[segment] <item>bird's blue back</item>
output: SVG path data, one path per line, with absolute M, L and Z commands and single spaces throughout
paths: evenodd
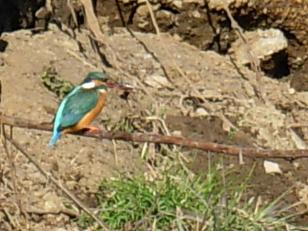
M 63 111 L 68 100 L 68 99 L 78 91 L 81 89 L 81 86 L 76 86 L 69 94 L 65 96 L 60 105 L 57 111 L 54 122 L 52 137 L 51 138 L 48 145 L 51 147 L 55 145 L 57 141 L 60 137 L 61 133 L 61 123 L 63 115 Z

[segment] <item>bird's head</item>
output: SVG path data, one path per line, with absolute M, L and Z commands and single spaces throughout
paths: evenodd
M 88 74 L 81 84 L 81 87 L 85 89 L 89 89 L 106 90 L 106 91 L 109 89 L 115 88 L 126 91 L 130 91 L 134 89 L 133 88 L 131 85 L 118 83 L 114 81 L 112 81 L 107 73 L 103 72 L 89 72 Z

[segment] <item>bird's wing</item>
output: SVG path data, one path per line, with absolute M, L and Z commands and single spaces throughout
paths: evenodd
M 73 90 L 64 97 L 59 106 L 54 119 L 53 133 L 53 137 L 54 135 L 56 138 L 57 134 L 61 131 L 61 124 L 63 115 L 63 111 L 65 106 L 68 99 L 77 92 L 80 91 L 81 87 L 82 86 L 76 86 Z M 55 138 L 54 140 L 56 141 L 57 139 Z
M 78 121 L 79 121 L 91 110 L 96 106 L 98 98 L 98 93 L 94 90 L 85 90 L 80 88 L 73 94 L 69 95 L 63 107 L 61 119 L 61 129 L 75 125 Z
M 54 119 L 54 123 L 52 136 L 49 142 L 49 146 L 51 147 L 55 145 L 61 134 L 61 124 L 63 116 L 63 112 L 67 102 L 69 98 L 73 96 L 76 93 L 81 90 L 81 86 L 76 86 L 71 92 L 66 95 L 60 104 Z

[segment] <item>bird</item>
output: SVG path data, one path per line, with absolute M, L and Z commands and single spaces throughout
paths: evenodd
M 99 71 L 94 71 L 88 73 L 84 80 L 67 94 L 60 103 L 54 118 L 52 135 L 49 142 L 48 146 L 53 147 L 59 139 L 62 133 L 75 133 L 86 130 L 90 133 L 99 131 L 100 129 L 89 124 L 96 118 L 103 108 L 105 104 L 107 93 L 109 89 L 116 88 L 126 91 L 130 91 L 134 88 L 130 85 L 126 84 L 120 84 L 116 82 L 110 81 L 109 75 L 107 73 Z

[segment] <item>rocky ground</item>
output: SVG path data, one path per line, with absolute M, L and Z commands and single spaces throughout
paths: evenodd
M 292 74 L 281 80 L 262 73 L 260 80 L 256 82 L 254 72 L 244 65 L 234 63 L 225 52 L 218 52 L 192 42 L 192 40 L 207 42 L 201 38 L 196 39 L 191 33 L 185 38 L 180 32 L 156 34 L 136 31 L 133 38 L 124 28 L 112 27 L 112 18 L 98 17 L 101 22 L 107 20 L 110 50 L 106 51 L 107 58 L 115 54 L 117 68 L 106 68 L 113 78 L 131 83 L 138 89 L 125 100 L 119 97 L 120 92 L 112 92 L 108 97 L 108 104 L 95 123 L 105 129 L 128 127 L 137 132 L 156 132 L 181 134 L 188 137 L 204 139 L 208 141 L 245 146 L 279 149 L 307 148 L 308 132 L 308 94 L 304 78 L 295 77 L 299 71 L 302 76 L 307 76 L 302 64 L 298 70 L 291 58 L 290 70 Z M 51 23 L 48 31 L 33 33 L 29 30 L 21 30 L 1 35 L 3 47 L 0 53 L 0 77 L 2 84 L 2 94 L 1 111 L 8 115 L 31 119 L 41 122 L 51 122 L 59 99 L 44 86 L 41 76 L 48 68 L 52 68 L 64 79 L 76 84 L 80 82 L 88 71 L 100 70 L 103 66 L 100 59 L 92 48 L 88 30 L 82 29 L 72 34 L 70 29 L 64 26 L 60 29 Z M 50 133 L 31 130 L 14 128 L 14 137 L 46 170 L 50 172 L 90 207 L 94 207 L 95 203 L 94 195 L 102 178 L 120 175 L 138 174 L 151 171 L 151 162 L 142 160 L 141 155 L 143 145 L 123 142 L 100 141 L 87 138 L 68 135 L 62 137 L 56 149 L 48 149 L 47 145 Z M 16 168 L 15 177 L 8 157 L 1 145 L 0 153 L 0 230 L 15 230 L 23 226 L 30 230 L 79 230 L 73 220 L 74 215 L 65 212 L 70 201 L 38 172 L 36 168 L 19 153 L 9 146 Z M 225 164 L 233 169 L 234 178 L 245 179 L 252 166 L 257 164 L 251 180 L 252 193 L 261 197 L 265 200 L 276 198 L 287 190 L 294 186 L 290 193 L 285 199 L 286 203 L 302 202 L 296 209 L 298 213 L 308 208 L 308 159 L 299 159 L 294 161 L 282 160 L 272 160 L 279 164 L 282 173 L 269 174 L 265 173 L 263 160 L 244 159 L 244 164 L 240 165 L 238 158 L 224 156 Z M 191 159 L 188 167 L 196 173 L 201 173 L 207 168 L 208 156 L 198 150 Z M 298 223 L 304 225 L 308 223 L 308 217 L 304 215 L 298 219 Z M 180 8 L 176 16 L 179 21 L 185 15 Z M 18 200 L 27 216 L 22 216 L 17 205 Z M 166 124 L 167 130 L 154 118 L 162 118 Z M 191 12 L 195 12 L 201 7 L 197 0 Z M 184 154 L 191 156 L 191 150 L 181 149 Z M 256 86 L 261 93 L 263 100 L 256 93 Z M 165 11 L 172 12 L 175 10 L 165 7 Z M 297 56 L 305 60 L 304 54 Z M 141 11 L 137 5 L 137 15 Z M 304 34 L 299 39 L 307 39 Z M 303 42 L 302 49 L 308 44 Z M 153 154 L 156 149 L 151 145 Z M 133 4 L 128 1 L 124 5 Z

